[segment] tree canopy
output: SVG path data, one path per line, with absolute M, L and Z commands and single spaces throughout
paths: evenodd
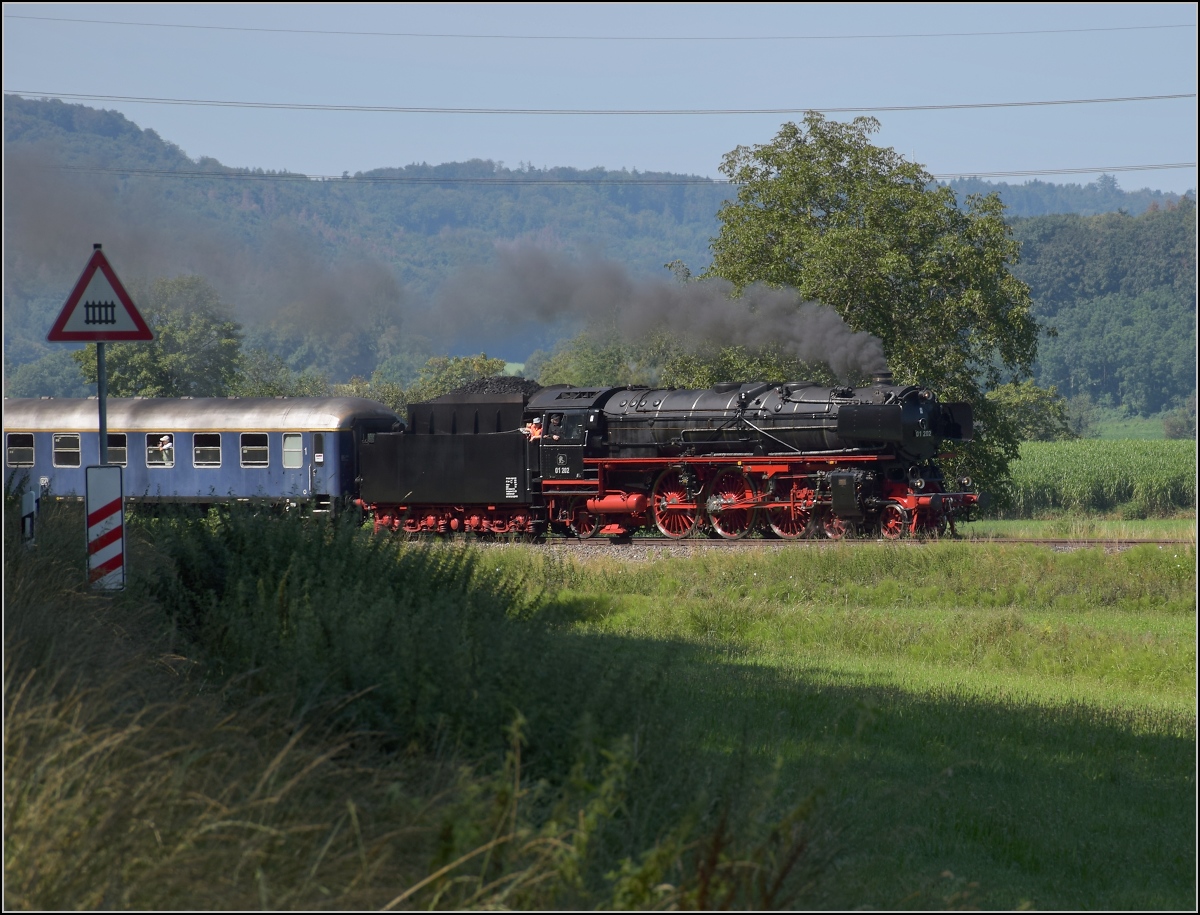
M 1195 388 L 1196 348 L 1196 207 L 1187 198 L 1165 209 L 1153 209 L 1137 217 L 1119 214 L 1084 217 L 1069 215 L 1050 216 L 1014 223 L 1015 237 L 1022 242 L 1022 263 L 1015 273 L 1030 285 L 1038 319 L 1057 329 L 1057 335 L 1041 341 L 1036 369 L 1039 385 L 1055 386 L 1071 397 L 1086 396 L 1104 406 L 1147 415 L 1181 405 Z
M 1029 376 L 1037 351 L 1038 331 L 1028 287 L 1010 273 L 1020 249 L 1004 219 L 1004 207 L 997 195 L 971 196 L 961 208 L 951 188 L 936 186 L 928 173 L 893 150 L 869 142 L 881 125 L 871 117 L 840 124 L 810 111 L 801 124 L 785 123 L 771 143 L 737 148 L 725 156 L 720 171 L 740 188 L 736 199 L 723 205 L 718 215 L 721 227 L 712 244 L 714 260 L 707 274 L 727 278 L 739 291 L 756 282 L 795 287 L 803 298 L 833 306 L 853 330 L 870 332 L 881 339 L 891 368 L 900 382 L 928 384 L 945 400 L 966 400 L 975 406 L 979 441 L 959 455 L 956 467 L 990 482 L 1003 482 L 1009 461 L 1017 457 L 1018 429 L 984 394 L 1000 384 Z
M 188 275 L 156 280 L 137 307 L 155 336 L 148 342 L 107 344 L 106 356 L 108 392 L 111 396 L 182 397 L 225 396 L 240 372 L 242 329 L 232 317 L 214 288 L 201 276 Z M 97 362 L 95 345 L 71 354 L 80 365 L 86 382 L 93 385 L 97 379 Z

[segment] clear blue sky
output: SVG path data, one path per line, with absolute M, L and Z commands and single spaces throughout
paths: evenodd
M 4 4 L 4 91 L 359 106 L 539 109 L 755 109 L 946 105 L 1196 93 L 1197 8 L 1192 4 L 859 5 L 815 4 L 159 5 Z M 212 156 L 227 164 L 333 175 L 388 166 L 484 158 L 517 165 L 625 168 L 717 176 L 721 156 L 736 146 L 768 142 L 782 123 L 800 115 L 768 114 L 654 115 L 378 113 L 169 106 L 142 102 L 84 101 L 94 107 L 115 109 L 195 156 Z M 1197 99 L 1189 99 L 1042 107 L 876 112 L 884 127 L 877 137 L 938 175 L 1196 162 Z M 1193 168 L 1118 174 L 1121 187 L 1184 191 L 1197 185 Z M 20 16 L 220 27 L 189 29 L 25 19 Z M 1096 173 L 1042 179 L 1087 183 Z M 1031 34 L 947 35 L 1079 29 Z

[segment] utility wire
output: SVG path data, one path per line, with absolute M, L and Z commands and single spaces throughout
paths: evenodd
M 925 38 L 950 38 L 1093 33 L 1196 28 L 1196 23 L 1084 28 L 924 33 L 821 35 L 698 36 L 663 35 L 653 36 L 586 35 L 549 35 L 348 31 L 321 29 L 299 29 L 103 20 L 6 14 L 4 19 L 14 19 L 121 26 L 215 31 L 363 37 L 453 39 L 483 40 L 643 42 L 647 41 L 688 42 L 883 40 Z
M 49 170 L 93 174 L 107 174 L 144 177 L 276 181 L 350 181 L 362 184 L 534 186 L 592 186 L 597 187 L 718 186 L 735 184 L 729 180 L 698 177 L 674 178 L 645 178 L 635 175 L 598 179 L 487 177 L 427 177 L 372 175 L 316 175 L 288 172 L 210 171 L 63 165 L 42 167 Z M 1146 171 L 1196 168 L 1196 162 L 1030 170 L 982 171 L 930 174 L 931 179 L 948 180 L 975 178 L 1022 177 Z
M 771 108 L 757 109 L 563 109 L 403 106 L 342 105 L 125 96 L 10 89 L 9 93 L 24 96 L 78 100 L 206 107 L 316 111 L 339 111 L 363 113 L 483 115 L 651 115 L 666 116 L 727 115 L 795 115 L 812 111 L 831 114 L 1038 107 L 1195 99 L 1197 93 L 1184 93 L 1138 96 L 1049 100 L 888 106 Z

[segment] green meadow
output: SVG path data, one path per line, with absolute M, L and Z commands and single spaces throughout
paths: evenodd
M 240 514 L 131 520 L 134 577 L 123 595 L 98 598 L 82 589 L 80 520 L 47 516 L 36 549 L 26 550 L 5 530 L 5 904 L 12 908 L 1082 908 L 1195 910 L 1196 562 L 1194 545 L 1060 552 L 1018 543 L 840 544 L 670 557 L 644 546 L 585 560 L 526 545 L 402 544 L 345 526 Z

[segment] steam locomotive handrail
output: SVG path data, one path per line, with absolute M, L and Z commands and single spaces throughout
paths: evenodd
M 796 447 L 760 429 L 742 416 L 741 421 L 752 429 L 758 432 L 765 437 L 777 442 L 782 445 L 788 448 L 795 453 L 803 453 Z
M 772 457 L 783 458 L 791 457 L 789 452 L 762 454 L 747 452 L 713 455 L 698 455 L 676 456 L 669 459 L 672 466 L 733 464 L 762 461 Z M 876 463 L 894 459 L 894 455 L 887 452 L 874 452 L 865 454 L 860 449 L 852 451 L 840 451 L 803 452 L 802 457 L 806 459 L 810 456 L 822 462 L 831 457 L 837 457 L 846 462 Z M 624 469 L 630 469 L 645 465 L 663 466 L 661 459 L 637 457 L 633 458 L 613 457 L 585 457 L 585 465 L 606 468 L 611 465 Z

